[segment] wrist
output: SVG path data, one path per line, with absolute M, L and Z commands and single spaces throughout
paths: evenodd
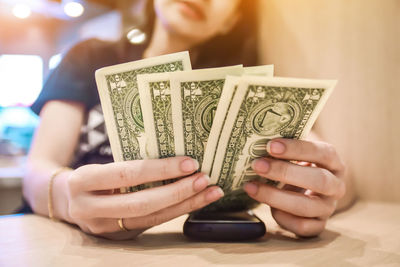
M 53 212 L 54 218 L 65 221 L 70 223 L 74 223 L 69 215 L 69 208 L 68 185 L 68 179 L 72 172 L 72 169 L 61 173 L 55 177 L 53 183 L 52 192 Z

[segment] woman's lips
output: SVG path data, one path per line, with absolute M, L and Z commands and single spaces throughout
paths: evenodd
M 186 16 L 192 19 L 197 20 L 204 20 L 206 17 L 205 13 L 202 7 L 198 4 L 194 2 L 190 1 L 179 1 L 180 7 L 181 12 Z

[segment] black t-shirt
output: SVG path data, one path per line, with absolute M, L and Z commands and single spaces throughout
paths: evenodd
M 87 113 L 86 119 L 81 131 L 81 136 L 72 167 L 75 168 L 86 164 L 97 163 L 107 163 L 113 161 L 111 150 L 107 134 L 105 130 L 104 119 L 100 104 L 99 97 L 95 80 L 95 71 L 103 67 L 141 59 L 145 48 L 145 45 L 133 45 L 126 41 L 114 42 L 106 42 L 95 39 L 91 39 L 75 45 L 67 54 L 59 65 L 48 77 L 38 98 L 31 108 L 38 115 L 46 102 L 53 100 L 65 100 L 79 102 L 83 104 Z

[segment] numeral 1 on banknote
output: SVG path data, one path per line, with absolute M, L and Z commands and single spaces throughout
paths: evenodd
M 239 190 L 246 181 L 258 179 L 257 174 L 251 169 L 251 162 L 257 158 L 267 156 L 266 145 L 269 140 L 280 137 L 300 139 L 307 135 L 331 93 L 336 83 L 335 81 L 294 79 L 286 78 L 266 78 L 245 76 L 240 79 L 239 85 L 229 110 L 220 138 L 211 175 L 211 183 L 218 184 L 227 192 Z M 267 182 L 274 184 L 273 180 Z

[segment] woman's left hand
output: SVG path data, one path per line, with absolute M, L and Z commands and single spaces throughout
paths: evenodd
M 250 197 L 271 207 L 272 215 L 280 226 L 300 236 L 314 236 L 319 234 L 324 230 L 327 220 L 335 211 L 337 201 L 344 196 L 346 189 L 343 181 L 345 166 L 332 145 L 323 142 L 286 139 L 279 138 L 269 142 L 266 149 L 273 158 L 263 158 L 253 161 L 252 168 L 262 177 L 281 182 L 286 185 L 280 189 L 258 182 L 252 182 L 245 184 L 244 189 Z M 287 160 L 300 162 L 298 165 Z

